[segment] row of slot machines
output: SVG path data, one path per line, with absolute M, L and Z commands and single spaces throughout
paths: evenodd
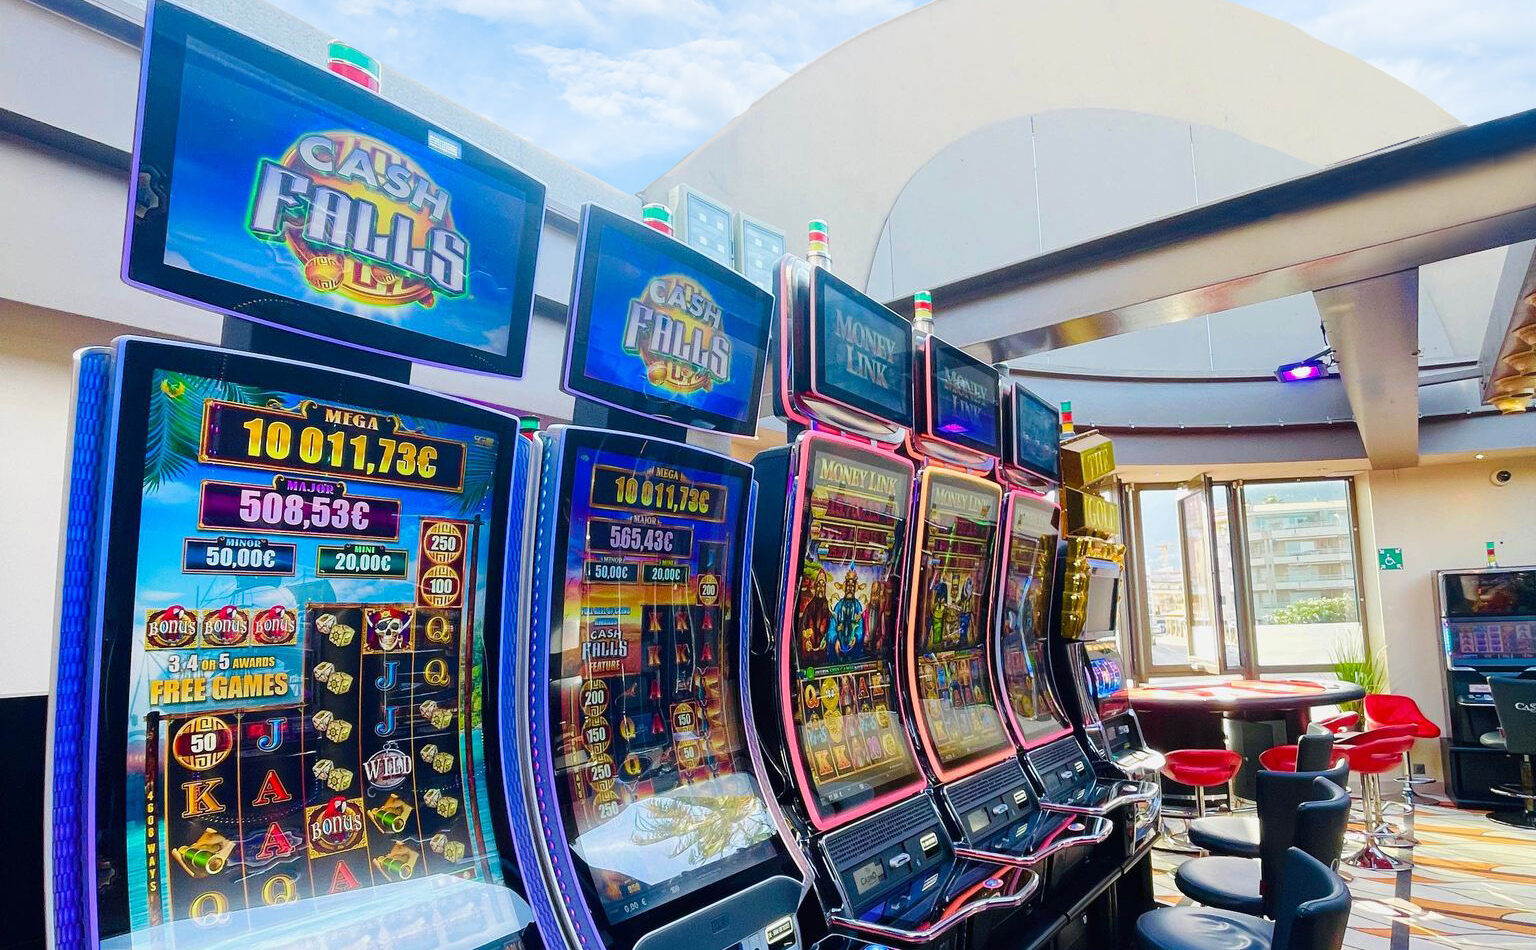
M 1062 441 L 1057 412 L 999 373 L 833 276 L 824 253 L 782 259 L 771 293 L 653 228 L 596 206 L 582 209 L 560 378 L 582 424 L 529 432 L 513 414 L 411 385 L 409 359 L 517 376 L 527 336 L 544 188 L 507 164 L 361 89 L 182 5 L 158 0 L 150 8 L 124 267 L 129 284 L 226 313 L 236 348 L 129 338 L 78 353 L 48 764 L 46 891 L 53 948 L 707 948 L 722 950 L 1115 946 L 1152 897 L 1147 849 L 1160 798 L 1114 668 L 1119 522 L 1098 490 L 1115 466 L 1106 439 Z M 764 387 L 792 438 L 750 463 L 688 442 L 754 435 Z M 367 61 L 340 50 L 338 74 L 367 79 Z M 261 14 L 211 3 L 224 17 Z
M 466 946 L 784 948 L 798 946 L 1077 946 L 1108 926 L 1092 907 L 1139 911 L 1150 899 L 1146 849 L 1159 795 L 1104 725 L 1118 714 L 1085 632 L 1111 631 L 1119 550 L 1091 525 L 1064 543 L 1052 483 L 1062 457 L 1083 464 L 1050 405 L 832 275 L 786 255 L 776 296 L 760 291 L 667 236 L 592 206 L 583 212 L 566 381 L 602 333 L 632 330 L 591 318 L 617 293 L 660 351 L 664 318 L 685 326 L 689 295 L 735 293 L 769 318 L 779 410 L 797 437 L 747 463 L 668 438 L 668 425 L 719 407 L 695 398 L 666 407 L 664 374 L 638 372 L 632 402 L 597 405 L 612 427 L 556 426 L 528 437 L 511 416 L 411 386 L 255 354 L 134 338 L 79 353 L 61 637 L 52 742 L 50 890 L 55 946 Z M 737 346 L 726 311 L 703 340 Z

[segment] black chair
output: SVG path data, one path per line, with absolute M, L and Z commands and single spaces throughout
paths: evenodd
M 1491 787 L 1493 793 L 1520 801 L 1522 808 L 1494 811 L 1488 815 L 1492 820 L 1516 827 L 1536 829 L 1536 772 L 1533 768 L 1533 757 L 1536 753 L 1536 677 L 1527 674 L 1491 674 L 1488 679 L 1500 726 L 1505 751 L 1520 757 L 1520 784 L 1498 784 Z M 1482 739 L 1483 744 L 1498 747 L 1486 734 Z
M 1286 850 L 1275 898 L 1275 922 L 1255 916 L 1226 910 L 1193 906 L 1162 907 L 1142 915 L 1137 921 L 1137 946 L 1143 950 L 1338 950 L 1342 946 L 1351 907 L 1351 897 L 1342 879 L 1325 864 L 1296 847 Z
M 1260 857 L 1261 826 L 1257 815 L 1221 815 L 1197 819 L 1189 826 L 1188 837 L 1191 844 L 1212 854 L 1249 858 Z M 1311 778 L 1324 777 L 1342 788 L 1348 788 L 1348 763 L 1341 762 L 1331 768 L 1296 772 L 1276 772 L 1271 774 L 1289 777 L 1289 781 L 1277 782 L 1269 793 L 1280 796 L 1274 804 L 1282 811 L 1292 811 L 1310 795 Z M 1299 742 L 1298 760 L 1317 761 L 1318 748 L 1325 763 L 1331 755 L 1333 742 L 1331 736 L 1302 736 Z M 1259 777 L 1267 773 L 1261 770 Z
M 1299 848 L 1331 868 L 1340 859 L 1349 818 L 1350 798 L 1346 790 L 1322 777 L 1311 779 L 1310 797 L 1291 813 L 1276 815 L 1274 807 L 1265 807 L 1266 800 L 1273 802 L 1278 796 L 1265 794 L 1265 785 L 1284 773 L 1260 772 L 1258 778 L 1260 783 L 1261 857 L 1256 859 L 1227 856 L 1209 856 L 1186 861 L 1177 868 L 1174 881 L 1181 892 L 1196 902 L 1210 907 L 1264 916 L 1274 915 L 1284 855 L 1292 847 Z
M 1305 735 L 1299 738 L 1297 743 L 1298 747 L 1296 772 L 1320 772 L 1328 769 L 1332 761 L 1332 754 L 1336 736 L 1330 733 L 1321 735 Z

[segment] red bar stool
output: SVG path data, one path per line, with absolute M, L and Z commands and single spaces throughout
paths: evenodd
M 1240 753 L 1224 749 L 1186 749 L 1167 752 L 1161 774 L 1173 781 L 1193 787 L 1195 791 L 1195 808 L 1193 812 L 1175 813 L 1164 807 L 1161 814 L 1165 817 L 1181 818 L 1185 820 L 1185 829 L 1181 837 L 1165 832 L 1160 836 L 1166 843 L 1157 847 L 1161 850 L 1192 854 L 1204 853 L 1202 849 L 1190 843 L 1188 839 L 1188 827 L 1190 822 L 1206 816 L 1205 789 L 1230 783 L 1244 763 Z M 1229 792 L 1229 802 L 1235 799 Z
M 1441 729 L 1426 717 L 1413 699 L 1402 694 L 1367 694 L 1364 703 L 1367 724 L 1373 728 L 1388 726 L 1410 725 L 1414 727 L 1413 735 L 1417 739 L 1439 739 L 1442 734 Z M 1428 784 L 1431 780 L 1426 776 L 1415 776 L 1411 757 L 1412 745 L 1403 753 L 1404 776 L 1398 780 L 1403 786 L 1402 800 L 1411 806 L 1419 796 L 1414 791 L 1414 785 Z M 1434 800 L 1423 796 L 1425 804 L 1436 804 Z
M 1380 776 L 1400 766 L 1402 756 L 1415 740 L 1411 726 L 1392 726 L 1363 733 L 1354 743 L 1338 746 L 1347 754 L 1350 770 L 1361 777 L 1364 844 L 1361 849 L 1343 860 L 1348 865 L 1366 869 L 1400 871 L 1413 867 L 1412 863 L 1394 858 L 1382 850 L 1383 846 L 1411 848 L 1415 842 L 1411 837 L 1404 838 L 1387 823 L 1380 788 Z
M 1353 733 L 1358 729 L 1360 722 L 1360 714 L 1356 712 L 1346 712 L 1333 716 L 1315 720 L 1309 724 L 1308 731 L 1315 734 L 1329 733 L 1339 738 Z

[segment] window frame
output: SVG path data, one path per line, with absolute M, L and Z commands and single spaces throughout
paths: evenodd
M 1250 554 L 1249 513 L 1246 490 L 1251 487 L 1309 482 L 1341 482 L 1345 485 L 1351 566 L 1361 655 L 1368 659 L 1372 656 L 1364 582 L 1357 484 L 1355 475 L 1282 478 L 1207 480 L 1213 548 L 1221 543 L 1214 527 L 1216 491 L 1225 492 L 1233 587 L 1229 601 L 1236 615 L 1239 667 L 1227 665 L 1222 632 L 1218 630 L 1220 675 L 1257 678 L 1279 674 L 1313 674 L 1333 672 L 1332 662 L 1308 664 L 1262 664 L 1260 658 Z M 1209 670 L 1191 663 L 1158 666 L 1152 663 L 1151 623 L 1142 521 L 1142 493 L 1146 491 L 1175 491 L 1188 488 L 1193 482 L 1121 483 L 1130 593 L 1134 600 L 1128 611 L 1131 627 L 1128 648 L 1138 678 L 1211 675 Z M 1217 585 L 1212 595 L 1219 600 L 1223 591 L 1218 569 L 1213 565 Z M 1182 566 L 1189 561 L 1181 533 L 1179 558 Z M 1190 607 L 1185 576 L 1185 611 L 1187 619 Z M 1193 636 L 1187 625 L 1185 637 Z

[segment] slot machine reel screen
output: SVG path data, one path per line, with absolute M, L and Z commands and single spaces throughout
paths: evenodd
M 922 732 L 938 769 L 945 778 L 969 764 L 997 756 L 1010 747 L 993 688 L 987 646 L 994 559 L 1002 496 L 998 485 L 976 477 L 929 468 L 922 474 L 910 623 L 913 687 Z
M 824 268 L 811 269 L 811 332 L 810 387 L 812 394 L 838 402 L 903 427 L 910 427 L 913 419 L 912 372 L 912 329 L 909 321 L 860 292 Z
M 1045 503 L 1035 505 L 1015 497 L 1009 508 L 1008 543 L 999 620 L 1004 684 L 1020 738 L 1027 744 L 1061 732 L 1065 724 L 1046 680 L 1047 616 L 1055 557 L 1056 529 L 1052 523 L 1053 507 Z
M 398 356 L 499 375 L 521 376 L 533 297 L 533 279 L 545 199 L 545 186 L 488 153 L 339 77 L 162 0 L 152 4 L 123 279 L 144 289 L 249 319 Z
M 1095 703 L 1101 717 L 1107 717 L 1129 709 L 1128 687 L 1121 657 L 1113 643 L 1107 642 L 1086 644 L 1086 673 Z
M 444 875 L 496 884 L 504 881 L 493 799 L 503 793 L 482 714 L 496 687 L 482 672 L 498 635 L 517 420 L 444 397 L 314 367 L 188 346 L 129 340 L 119 343 L 121 376 L 107 541 L 96 759 L 100 932 L 104 937 L 189 920 L 208 938 L 240 929 L 246 911 Z
M 912 485 L 911 464 L 897 457 L 814 439 L 801 457 L 801 507 L 790 550 L 792 590 L 787 590 L 783 630 L 790 643 L 781 653 L 781 676 L 787 684 L 786 731 L 792 736 L 791 753 L 809 807 L 819 824 L 831 825 L 871 811 L 922 782 L 904 730 L 896 690 L 896 638 L 903 628 L 899 614 L 902 563 Z
M 562 485 L 569 486 L 557 527 L 549 651 L 556 786 L 572 852 L 585 873 L 590 902 L 613 928 L 646 931 L 641 915 L 685 898 L 701 906 L 759 875 L 766 877 L 787 860 L 751 766 L 735 686 L 741 617 L 736 616 L 748 529 L 750 474 L 745 465 L 700 451 L 594 430 L 570 429 L 565 435 Z
M 1059 482 L 1061 477 L 1059 446 L 1061 434 L 1060 414 L 1056 408 L 1016 382 L 1013 386 L 1012 409 L 1013 431 L 1011 435 L 1013 463 L 1053 482 Z
M 994 368 L 935 336 L 929 336 L 926 343 L 929 378 L 927 384 L 926 434 L 990 456 L 1000 455 L 999 417 L 1000 391 L 999 374 Z
M 772 317 L 773 297 L 749 280 L 670 237 L 606 209 L 584 205 L 568 331 L 564 391 L 632 412 L 672 421 L 685 426 L 747 436 L 755 434 Z

